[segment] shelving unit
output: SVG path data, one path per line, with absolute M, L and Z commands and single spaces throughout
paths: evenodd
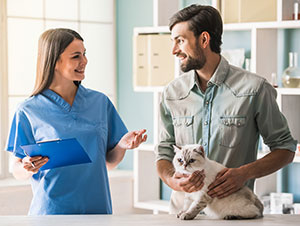
M 134 207 L 137 208 L 153 210 L 153 213 L 157 214 L 160 211 L 164 212 L 168 212 L 168 201 L 160 200 L 160 181 L 156 170 L 155 163 L 154 145 L 141 145 L 138 149 L 134 151 Z
M 277 91 L 278 94 L 277 99 L 278 104 L 280 109 L 283 113 L 287 119 L 291 132 L 294 138 L 300 142 L 300 128 L 299 123 L 297 123 L 299 119 L 300 105 L 300 89 L 298 88 L 278 88 Z M 300 163 L 300 151 L 298 147 L 298 149 L 293 162 L 298 163 Z M 298 146 L 300 145 L 299 143 Z
M 228 24 L 224 24 L 223 31 L 250 31 L 251 35 L 251 65 L 250 70 L 264 77 L 271 83 L 271 74 L 278 71 L 278 47 L 283 43 L 279 43 L 281 36 L 277 34 L 280 29 L 300 29 L 300 21 L 295 21 L 289 20 L 294 0 L 277 0 L 277 21 L 265 22 L 234 23 Z M 158 111 L 159 97 L 164 87 L 134 87 L 135 92 L 152 92 L 154 96 L 153 106 L 154 122 L 154 138 L 153 145 L 141 145 L 134 153 L 134 207 L 153 210 L 154 213 L 163 212 L 168 212 L 168 202 L 160 200 L 160 185 L 155 166 L 155 158 L 154 149 L 158 139 L 158 126 L 159 118 Z M 293 106 L 299 108 L 296 112 L 300 112 L 300 89 L 293 89 L 279 88 L 277 101 L 281 110 L 286 114 L 286 101 L 294 101 L 288 97 L 299 98 L 298 105 Z M 268 176 L 258 180 L 256 188 L 261 191 L 255 191 L 263 195 L 267 192 L 276 192 L 277 188 L 277 172 Z M 166 34 L 170 33 L 168 26 L 154 26 L 152 27 L 139 27 L 134 29 L 134 35 L 162 33 Z M 175 63 L 175 73 L 179 76 L 179 63 Z M 219 6 L 219 1 L 212 1 L 212 5 L 215 7 Z M 300 162 L 300 156 L 296 156 L 293 162 Z M 260 153 L 258 158 L 263 157 Z M 295 118 L 295 114 L 291 116 Z

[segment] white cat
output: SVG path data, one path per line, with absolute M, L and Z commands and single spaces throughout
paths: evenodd
M 199 191 L 191 193 L 185 193 L 184 204 L 182 211 L 176 215 L 177 217 L 183 220 L 191 220 L 195 218 L 199 212 L 203 210 L 210 218 L 219 219 L 243 219 L 258 218 L 263 216 L 263 206 L 255 194 L 246 186 L 234 193 L 222 199 L 212 198 L 208 195 L 207 196 L 208 187 L 215 179 L 218 172 L 225 168 L 223 165 L 207 158 L 201 145 L 187 145 L 180 148 L 174 145 L 174 149 L 176 154 L 173 160 L 173 164 L 176 172 L 187 174 L 191 174 L 195 171 L 200 170 L 198 171 L 204 170 L 205 177 L 203 188 Z

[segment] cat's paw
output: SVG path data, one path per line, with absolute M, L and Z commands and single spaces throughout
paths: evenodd
M 180 218 L 182 220 L 192 220 L 196 217 L 193 215 L 188 213 L 182 212 L 178 218 Z
M 180 219 L 180 217 L 184 212 L 185 211 L 181 211 L 176 215 L 178 219 L 179 217 Z

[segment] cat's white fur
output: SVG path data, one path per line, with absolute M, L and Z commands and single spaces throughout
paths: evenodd
M 173 160 L 173 164 L 176 172 L 187 174 L 191 174 L 195 171 L 200 170 L 198 171 L 204 170 L 205 175 L 203 188 L 199 191 L 191 193 L 185 193 L 184 205 L 182 211 L 176 216 L 183 220 L 187 220 L 194 219 L 199 212 L 203 210 L 210 218 L 217 219 L 231 219 L 258 218 L 263 216 L 263 206 L 255 194 L 246 186 L 234 193 L 222 199 L 212 198 L 208 195 L 207 196 L 208 187 L 215 179 L 218 172 L 225 168 L 223 165 L 207 158 L 204 153 L 203 148 L 199 145 L 186 145 L 180 148 L 175 146 L 174 147 L 176 154 Z M 195 160 L 191 163 L 186 163 L 191 159 Z M 180 159 L 184 162 L 179 162 L 178 159 Z

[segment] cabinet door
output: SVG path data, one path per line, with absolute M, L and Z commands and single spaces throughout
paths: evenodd
M 174 79 L 174 73 L 175 61 L 174 57 L 171 52 L 172 50 L 172 42 L 169 34 L 164 35 L 160 34 L 158 35 L 148 35 L 150 43 L 149 55 L 150 57 L 150 66 L 149 70 L 150 74 L 149 80 L 150 86 L 163 86 L 167 84 Z
M 275 0 L 240 0 L 240 21 L 238 22 L 251 22 L 270 21 L 276 21 L 277 17 L 277 1 Z
M 277 17 L 277 0 L 221 0 L 221 13 L 225 24 L 226 23 L 256 22 L 263 21 L 276 21 Z
M 222 1 L 221 2 L 221 12 L 224 23 L 235 23 L 239 22 L 239 0 L 224 0 Z
M 133 61 L 133 66 L 134 82 L 134 86 L 146 86 L 149 84 L 148 79 L 148 40 L 147 35 L 137 35 L 139 36 L 134 36 L 133 51 L 134 58 Z

